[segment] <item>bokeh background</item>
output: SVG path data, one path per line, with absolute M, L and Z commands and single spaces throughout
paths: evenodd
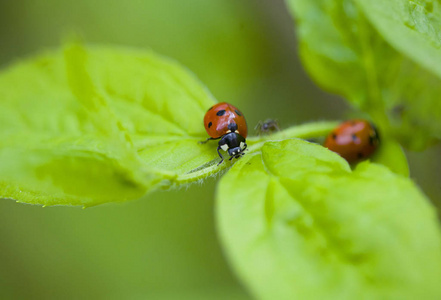
M 340 119 L 353 114 L 342 99 L 325 93 L 313 84 L 303 70 L 297 55 L 293 23 L 282 0 L 128 0 L 124 1 L 86 0 L 69 1 L 65 0 L 0 0 L 0 66 L 4 67 L 27 56 L 58 46 L 73 33 L 81 35 L 86 42 L 113 45 L 125 45 L 151 49 L 175 59 L 189 68 L 204 82 L 218 100 L 234 103 L 245 113 L 250 127 L 267 118 L 277 118 L 284 127 L 308 121 Z M 122 204 L 104 205 L 87 209 L 60 207 L 45 208 L 20 204 L 7 200 L 0 200 L 0 298 L 52 299 L 56 298 L 159 299 L 250 299 L 249 295 L 234 276 L 224 256 L 216 235 L 214 211 L 214 194 L 216 179 L 210 179 L 203 185 L 193 185 L 186 190 L 154 193 L 143 199 Z M 441 205 L 440 147 L 433 147 L 422 153 L 408 153 L 412 176 L 435 204 Z

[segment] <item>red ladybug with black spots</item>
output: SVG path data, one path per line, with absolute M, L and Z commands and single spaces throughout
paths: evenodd
M 366 120 L 358 119 L 354 119 L 342 123 L 328 135 L 325 141 L 324 146 L 328 148 L 328 149 L 337 153 L 344 158 L 351 164 L 356 163 L 369 157 L 374 153 L 379 144 L 379 138 L 378 133 L 374 125 Z
M 227 151 L 230 156 L 230 160 L 233 158 L 238 158 L 242 155 L 244 155 L 244 151 L 247 147 L 246 141 L 247 133 L 247 124 L 245 118 L 240 110 L 239 110 L 234 106 L 226 102 L 222 102 L 215 105 L 206 112 L 204 119 L 204 125 L 207 132 L 210 136 L 207 140 L 201 143 L 205 143 L 211 140 L 215 140 L 219 139 L 217 151 L 221 159 L 218 165 L 222 163 L 224 159 L 219 150 Z

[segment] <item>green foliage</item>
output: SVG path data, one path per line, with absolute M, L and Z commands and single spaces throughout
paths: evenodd
M 207 137 L 202 122 L 206 110 L 216 102 L 208 91 L 187 71 L 176 63 L 148 52 L 141 52 L 129 49 L 115 49 L 95 47 L 87 49 L 73 43 L 64 50 L 28 60 L 10 68 L 0 75 L 0 96 L 2 108 L 0 116 L 0 125 L 3 129 L 0 133 L 0 183 L 1 197 L 14 199 L 21 202 L 46 205 L 77 205 L 90 206 L 108 202 L 122 201 L 139 198 L 148 192 L 158 188 L 168 188 L 204 179 L 229 167 L 231 163 L 227 162 L 218 167 L 219 160 L 214 143 L 197 144 Z M 324 135 L 335 126 L 336 122 L 324 122 L 299 126 L 280 133 L 279 138 L 300 137 L 308 138 Z M 250 151 L 258 149 L 267 137 L 249 139 Z
M 441 276 L 441 239 L 437 218 L 428 200 L 409 179 L 409 168 L 400 143 L 415 149 L 420 149 L 441 138 L 441 105 L 436 101 L 441 88 L 440 40 L 441 10 L 439 2 L 384 0 L 287 0 L 297 17 L 302 57 L 310 73 L 324 87 L 347 98 L 354 106 L 367 113 L 380 127 L 381 145 L 371 160 L 352 168 L 342 158 L 320 146 L 296 138 L 320 141 L 338 122 L 317 122 L 295 126 L 268 136 L 247 138 L 248 150 L 243 158 L 219 165 L 215 142 L 197 144 L 207 136 L 201 122 L 205 111 L 216 102 L 203 85 L 178 63 L 152 53 L 125 48 L 68 46 L 62 51 L 56 51 L 21 62 L 0 73 L 0 197 L 33 204 L 90 206 L 139 198 L 151 191 L 187 185 L 226 171 L 217 188 L 217 214 L 221 238 L 233 267 L 257 298 L 282 299 L 365 299 L 439 299 L 441 294 L 437 281 Z M 261 30 L 250 30 L 230 14 L 230 6 L 225 9 L 231 21 L 225 22 L 223 13 L 214 18 L 205 14 L 206 20 L 228 29 L 218 36 L 212 34 L 212 24 L 206 27 L 198 42 L 174 31 L 175 26 L 165 35 L 157 32 L 156 26 L 136 26 L 139 32 L 167 41 L 173 34 L 175 44 L 190 42 L 188 49 L 201 47 L 228 58 L 234 51 L 238 65 L 250 59 L 250 54 L 236 42 L 251 36 L 261 53 L 253 58 L 255 62 L 278 45 L 271 40 L 261 42 Z M 261 68 L 273 70 L 271 60 L 244 73 L 231 74 L 222 58 L 198 70 L 230 78 L 233 85 L 242 86 L 254 82 L 242 78 L 261 77 Z M 168 238 L 175 242 L 144 247 L 149 251 L 136 251 L 119 265 L 119 271 L 132 273 L 139 253 L 163 253 L 164 249 L 188 239 L 178 231 L 161 227 L 154 230 L 153 238 L 174 231 Z M 168 213 L 172 207 L 179 212 L 170 224 L 172 229 L 190 217 L 172 204 L 157 208 Z M 108 245 L 116 253 L 125 248 L 140 248 L 136 239 L 128 233 L 121 249 Z M 78 233 L 94 227 L 83 220 L 84 211 L 75 218 Z M 141 216 L 142 224 L 154 228 L 161 215 L 152 213 L 149 217 Z M 189 61 L 203 61 L 203 54 L 179 49 Z M 134 219 L 130 212 L 114 226 L 120 231 Z M 97 262 L 105 270 L 112 258 L 106 250 Z M 209 47 L 207 36 L 225 41 L 225 47 Z M 30 236 L 30 241 L 44 249 L 48 243 L 37 236 Z M 157 16 L 159 3 L 149 3 L 149 14 Z M 114 19 L 113 14 L 99 14 L 99 19 L 89 18 L 95 26 L 100 18 Z M 138 35 L 126 24 L 126 33 L 136 42 Z M 199 260 L 192 270 L 207 269 L 204 261 Z M 131 287 L 140 296 L 139 284 L 132 280 Z M 184 27 L 198 28 L 191 17 Z M 195 202 L 197 208 L 202 215 L 208 208 Z M 181 200 L 192 200 L 192 195 L 176 195 Z M 234 297 L 234 293 L 223 290 L 221 297 Z M 180 296 L 198 297 L 198 293 L 179 293 Z M 171 280 L 183 285 L 175 271 Z M 211 87 L 224 85 L 216 77 Z M 96 247 L 96 238 L 91 238 L 89 249 Z M 170 253 L 179 264 L 184 256 L 175 255 Z M 11 261 L 5 273 L 15 268 L 15 262 Z M 157 276 L 138 277 L 138 283 Z M 97 233 L 106 244 L 110 237 Z M 143 9 L 135 9 L 138 16 L 145 15 Z M 119 6 L 109 7 L 115 14 Z M 178 9 L 172 18 L 183 14 Z M 20 222 L 22 228 L 32 221 Z M 45 258 L 57 257 L 48 252 Z M 119 207 L 106 206 L 116 212 Z M 211 247 L 202 250 L 211 254 Z M 66 232 L 57 227 L 54 232 Z M 134 240 L 137 247 L 129 247 Z
M 12 67 L 0 76 L 0 96 L 2 107 L 0 118 L 0 160 L 1 164 L 0 175 L 1 196 L 29 203 L 82 205 L 87 206 L 107 202 L 138 198 L 159 185 L 172 185 L 179 174 L 183 174 L 215 158 L 215 153 L 208 147 L 197 146 L 197 142 L 205 137 L 204 129 L 200 124 L 206 109 L 214 103 L 213 98 L 193 76 L 177 64 L 151 53 L 124 49 L 93 48 L 86 50 L 77 45 L 71 45 L 63 52 L 56 52 L 29 60 Z
M 267 142 L 259 151 L 240 159 L 222 179 L 217 189 L 218 223 L 222 239 L 234 267 L 256 296 L 266 299 L 305 299 L 417 299 L 438 299 L 441 295 L 438 280 L 441 275 L 441 238 L 435 213 L 426 198 L 409 179 L 391 172 L 383 166 L 365 162 L 352 171 L 341 157 L 317 145 L 294 139 L 281 141 Z
M 356 0 L 363 12 L 372 24 L 385 39 L 389 43 L 395 48 L 434 74 L 441 78 L 441 54 L 440 50 L 441 46 L 441 33 L 439 29 L 441 28 L 441 2 L 430 0 L 414 0 L 406 1 L 392 0 L 386 1 Z
M 413 149 L 421 149 L 429 143 L 441 139 L 441 105 L 438 100 L 441 89 L 441 61 L 439 24 L 441 23 L 441 8 L 439 3 L 430 1 L 360 0 L 289 0 L 288 4 L 298 24 L 297 30 L 300 41 L 300 53 L 305 66 L 314 79 L 326 89 L 343 96 L 358 108 L 368 113 L 379 126 L 383 133 L 383 137 L 398 139 L 401 143 Z
M 407 177 L 410 175 L 409 167 L 406 156 L 400 144 L 393 140 L 387 139 L 382 139 L 379 147 L 373 155 L 371 161 L 385 166 L 395 173 L 403 175 Z
M 233 166 L 219 184 L 217 194 L 219 223 L 223 241 L 233 264 L 254 293 L 262 298 L 321 297 L 397 297 L 441 297 L 436 280 L 441 274 L 441 241 L 435 215 L 428 201 L 407 177 L 409 173 L 406 159 L 399 144 L 386 138 L 372 160 L 383 164 L 364 162 L 353 170 L 343 158 L 319 145 L 297 139 L 313 139 L 325 137 L 339 122 L 315 122 L 292 127 L 270 135 L 248 138 L 248 152 L 241 159 L 217 165 L 216 143 L 198 144 L 207 137 L 202 122 L 205 111 L 216 102 L 206 89 L 187 71 L 176 63 L 151 53 L 122 48 L 84 47 L 72 43 L 64 49 L 28 60 L 11 67 L 0 75 L 0 125 L 4 130 L 0 131 L 0 197 L 14 199 L 21 202 L 46 205 L 78 205 L 87 206 L 139 198 L 151 191 L 160 188 L 166 189 L 202 180 Z

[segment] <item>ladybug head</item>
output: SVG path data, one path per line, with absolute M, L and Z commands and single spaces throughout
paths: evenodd
M 232 157 L 239 158 L 242 154 L 243 156 L 243 152 L 247 147 L 246 140 L 239 134 L 235 132 L 230 132 L 222 137 L 222 138 L 219 142 L 219 146 L 222 150 L 227 151 L 230 156 Z
M 244 149 L 245 151 L 246 145 L 245 143 L 242 143 L 241 146 L 233 148 L 229 148 L 228 150 L 228 154 L 233 157 L 238 158 L 245 153 L 243 153 Z

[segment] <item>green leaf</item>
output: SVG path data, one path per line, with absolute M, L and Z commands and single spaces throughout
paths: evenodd
M 403 1 L 386 0 L 382 1 L 348 0 L 288 0 L 288 4 L 297 21 L 297 30 L 300 41 L 300 53 L 305 66 L 311 75 L 323 88 L 347 98 L 354 106 L 368 113 L 386 135 L 398 140 L 409 148 L 421 149 L 428 144 L 441 139 L 441 105 L 438 100 L 441 89 L 441 60 L 439 28 L 441 17 L 440 4 L 427 1 Z
M 207 109 L 215 103 L 213 97 L 190 73 L 177 63 L 150 52 L 124 48 L 88 47 L 72 44 L 63 51 L 58 51 L 32 58 L 12 66 L 0 74 L 0 171 L 0 197 L 14 199 L 20 202 L 47 205 L 76 205 L 89 206 L 109 202 L 136 199 L 157 188 L 169 188 L 201 180 L 230 167 L 232 162 L 227 161 L 220 166 L 215 141 L 202 145 L 197 142 L 207 139 L 202 120 Z M 335 126 L 336 122 L 318 122 L 290 128 L 273 136 L 249 139 L 250 153 L 261 148 L 263 141 L 273 138 L 300 137 L 313 137 L 327 134 Z
M 425 197 L 409 179 L 393 173 L 383 166 L 367 162 L 361 163 L 352 171 L 344 159 L 320 146 L 296 139 L 268 142 L 258 151 L 244 157 L 222 178 L 217 190 L 217 217 L 222 240 L 233 267 L 256 297 L 263 299 L 437 299 L 441 297 L 439 282 L 441 274 L 441 236 L 435 212 Z
M 409 167 L 406 156 L 402 148 L 399 143 L 391 139 L 381 139 L 380 145 L 372 157 L 371 161 L 385 166 L 395 173 L 403 175 L 409 177 L 410 174 Z
M 363 12 L 378 31 L 393 47 L 436 75 L 441 79 L 441 7 L 441 3 L 433 0 L 416 0 L 412 1 L 386 0 L 356 0 Z
M 64 204 L 89 206 L 107 202 L 138 198 L 154 188 L 173 185 L 177 177 L 214 159 L 217 153 L 207 146 L 200 146 L 196 143 L 206 137 L 202 121 L 206 109 L 215 103 L 208 91 L 187 71 L 176 63 L 149 52 L 122 48 L 93 47 L 86 49 L 78 45 L 71 45 L 63 51 L 57 51 L 21 62 L 4 71 L 0 77 L 0 197 L 14 199 L 23 202 L 47 205 Z

